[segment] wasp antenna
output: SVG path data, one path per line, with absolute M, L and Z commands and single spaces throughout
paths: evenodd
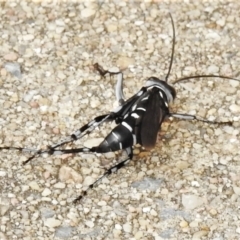
M 175 28 L 173 19 L 171 13 L 169 13 L 169 14 L 171 21 L 173 32 L 172 48 L 171 57 L 169 66 L 167 76 L 166 74 L 165 80 L 167 83 L 172 67 L 173 61 L 175 49 Z
M 197 75 L 195 76 L 190 76 L 181 78 L 173 82 L 172 84 L 174 84 L 182 82 L 186 80 L 201 78 L 218 78 L 232 80 L 239 81 L 240 83 L 240 80 L 235 78 L 225 76 L 213 75 Z

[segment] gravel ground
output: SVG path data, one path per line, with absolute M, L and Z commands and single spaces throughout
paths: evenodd
M 192 114 L 220 121 L 234 121 L 233 126 L 221 126 L 192 121 L 168 120 L 163 125 L 155 149 L 149 152 L 136 147 L 133 161 L 125 168 L 105 179 L 78 204 L 74 205 L 72 201 L 90 183 L 116 162 L 119 156 L 112 153 L 104 155 L 87 154 L 56 156 L 42 156 L 23 166 L 22 162 L 30 155 L 12 151 L 0 151 L 0 239 L 155 239 L 210 239 L 219 240 L 240 238 L 240 152 L 239 148 L 240 140 L 239 132 L 240 122 L 240 84 L 236 81 L 216 79 L 198 79 L 175 85 L 178 97 L 172 107 L 172 111 Z M 96 116 L 110 111 L 117 105 L 114 94 L 115 78 L 102 78 L 93 70 L 93 63 L 97 62 L 108 69 L 116 66 L 125 71 L 124 93 L 129 97 L 141 88 L 147 78 L 153 75 L 163 79 L 166 74 L 171 53 L 172 29 L 168 11 L 172 13 L 176 29 L 176 43 L 174 63 L 169 83 L 180 77 L 201 74 L 219 74 L 240 78 L 240 55 L 238 51 L 240 44 L 240 32 L 239 1 L 167 1 L 142 3 L 129 1 L 109 2 L 49 1 L 34 0 L 34 1 L 13 1 L 1 2 L 0 15 L 1 46 L 0 51 L 0 124 L 1 146 L 14 146 L 36 148 L 43 148 L 62 139 Z M 97 144 L 110 130 L 115 124 L 105 124 L 103 127 L 70 147 Z

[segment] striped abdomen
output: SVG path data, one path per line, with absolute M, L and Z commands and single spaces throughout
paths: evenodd
M 99 146 L 94 149 L 97 152 L 101 153 L 113 151 L 117 151 L 123 149 L 129 148 L 136 144 L 140 144 L 147 149 L 151 149 L 155 146 L 157 135 L 161 124 L 169 112 L 168 107 L 167 98 L 164 92 L 158 88 L 154 87 L 146 92 L 134 103 L 129 112 L 123 118 L 120 124 L 113 129 L 103 141 Z

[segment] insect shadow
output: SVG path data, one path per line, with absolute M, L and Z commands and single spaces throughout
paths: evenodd
M 86 188 L 74 201 L 74 204 L 83 198 L 87 193 L 89 189 L 91 189 L 97 185 L 101 179 L 124 167 L 133 157 L 133 146 L 139 144 L 148 150 L 154 148 L 157 138 L 158 132 L 161 128 L 162 123 L 169 117 L 186 120 L 194 120 L 212 124 L 225 124 L 232 125 L 231 121 L 224 122 L 212 121 L 193 115 L 182 113 L 170 112 L 169 104 L 176 98 L 176 92 L 174 88 L 168 84 L 168 79 L 170 75 L 174 58 L 175 42 L 175 28 L 173 18 L 169 12 L 173 31 L 173 36 L 171 56 L 168 71 L 164 80 L 158 78 L 153 76 L 148 78 L 144 86 L 133 96 L 126 100 L 123 93 L 123 74 L 121 71 L 117 72 L 107 71 L 96 62 L 93 67 L 98 71 L 101 76 L 105 76 L 106 74 L 117 75 L 117 82 L 115 88 L 115 93 L 119 106 L 111 112 L 95 117 L 94 119 L 77 130 L 64 140 L 47 147 L 47 149 L 34 150 L 26 148 L 7 146 L 0 147 L 0 150 L 18 150 L 22 152 L 29 152 L 34 154 L 22 164 L 26 164 L 38 156 L 45 153 L 52 155 L 86 153 L 104 153 L 124 150 L 127 154 L 127 158 L 108 169 L 104 174 Z M 80 139 L 89 134 L 97 127 L 101 126 L 102 124 L 111 121 L 115 121 L 116 125 L 112 130 L 98 146 L 88 148 L 86 147 L 67 149 L 58 148 Z M 211 78 L 215 77 L 225 79 L 240 81 L 240 80 L 226 76 L 206 75 L 196 75 L 194 76 L 185 77 L 175 80 L 173 84 L 179 83 L 194 78 Z

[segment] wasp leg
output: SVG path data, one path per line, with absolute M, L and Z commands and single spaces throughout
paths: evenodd
M 117 72 L 114 72 L 103 69 L 103 67 L 97 63 L 95 63 L 94 66 L 94 68 L 98 71 L 101 76 L 105 76 L 106 74 L 113 75 L 117 75 L 117 82 L 115 86 L 115 92 L 116 98 L 119 103 L 120 106 L 123 105 L 124 101 L 125 102 L 124 98 L 125 99 L 123 92 L 123 73 L 121 71 Z
M 39 150 L 26 148 L 16 147 L 10 147 L 8 146 L 4 147 L 0 147 L 0 150 L 17 150 L 21 152 L 35 153 L 30 157 L 23 163 L 24 165 L 36 157 L 44 153 L 53 154 L 55 154 L 55 151 L 54 151 L 57 147 L 62 146 L 68 143 L 73 142 L 81 138 L 90 133 L 97 127 L 104 123 L 104 122 L 111 121 L 115 120 L 116 116 L 113 113 L 107 114 L 99 116 L 95 118 L 90 122 L 86 124 L 71 135 L 69 137 L 58 143 L 47 147 L 49 148 L 45 150 Z
M 232 122 L 230 121 L 218 122 L 220 121 L 212 121 L 199 117 L 198 117 L 194 115 L 187 114 L 175 113 L 171 113 L 170 112 L 169 117 L 172 117 L 185 120 L 194 120 L 203 122 L 211 124 L 224 125 L 232 125 Z
M 94 188 L 103 178 L 108 176 L 116 172 L 123 167 L 127 165 L 129 161 L 131 161 L 133 156 L 133 152 L 132 148 L 127 148 L 126 151 L 128 155 L 128 157 L 124 160 L 117 164 L 105 171 L 106 172 L 95 181 L 87 187 L 87 189 L 83 191 L 81 195 L 76 198 L 73 202 L 73 203 L 77 203 L 79 201 L 85 196 L 87 195 L 87 193 L 89 190 Z
M 49 147 L 50 149 L 54 149 L 58 147 L 66 144 L 77 140 L 80 139 L 86 135 L 87 135 L 92 132 L 95 128 L 99 126 L 105 122 L 116 120 L 112 113 L 108 114 L 107 114 L 99 116 L 95 118 L 91 121 L 83 126 L 79 129 L 77 130 L 67 138 L 60 142 L 56 144 Z

